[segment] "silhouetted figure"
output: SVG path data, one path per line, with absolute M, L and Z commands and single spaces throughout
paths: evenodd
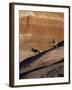
M 39 53 L 41 52 L 37 49 L 33 48 L 30 50 L 35 53 L 39 52 L 37 53 Z

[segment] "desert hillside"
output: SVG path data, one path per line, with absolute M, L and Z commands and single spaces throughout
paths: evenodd
M 53 39 L 58 42 L 59 42 L 63 40 L 64 40 L 64 15 L 63 13 L 59 13 L 47 12 L 49 13 L 43 12 L 32 12 L 24 11 L 20 11 L 19 20 L 19 30 L 20 34 L 19 39 L 20 46 L 19 48 L 20 52 L 19 59 L 20 57 L 20 62 L 23 60 L 36 54 L 37 53 L 32 52 L 31 49 L 32 48 L 36 48 L 41 51 L 41 52 L 46 50 L 50 48 L 49 41 L 50 43 Z

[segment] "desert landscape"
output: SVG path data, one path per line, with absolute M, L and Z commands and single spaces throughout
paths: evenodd
M 57 77 L 63 77 L 64 75 L 64 15 L 63 13 L 51 12 L 42 12 L 26 11 L 19 11 L 19 33 L 20 31 L 19 38 L 19 64 L 20 68 L 19 69 L 20 73 L 19 75 L 20 79 L 36 78 Z

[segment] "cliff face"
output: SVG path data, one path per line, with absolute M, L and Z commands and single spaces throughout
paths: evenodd
M 49 12 L 49 13 L 44 12 L 46 13 L 40 12 L 34 12 L 20 11 L 19 23 L 20 37 L 20 61 L 23 59 L 34 55 L 36 53 L 31 52 L 31 48 L 34 48 L 32 47 L 39 49 L 41 51 L 45 50 L 49 48 L 49 42 L 53 40 L 54 38 L 54 40 L 59 42 L 63 40 L 64 40 L 64 14 L 62 13 L 53 13 Z

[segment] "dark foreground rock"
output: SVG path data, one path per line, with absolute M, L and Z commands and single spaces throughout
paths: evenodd
M 24 79 L 35 78 L 43 78 L 56 77 L 64 77 L 64 60 L 63 60 L 61 61 L 60 61 L 56 63 L 49 66 L 42 67 L 37 69 L 32 70 L 25 73 L 23 73 L 20 75 L 20 79 Z
M 26 60 L 24 60 L 24 61 L 20 63 L 20 70 L 19 73 L 20 71 L 19 78 L 22 79 L 37 78 L 45 78 L 49 77 L 47 78 L 52 77 L 64 77 L 64 48 L 63 44 L 61 45 L 57 48 L 54 48 L 43 52 L 38 54 L 38 55 L 31 57 Z

